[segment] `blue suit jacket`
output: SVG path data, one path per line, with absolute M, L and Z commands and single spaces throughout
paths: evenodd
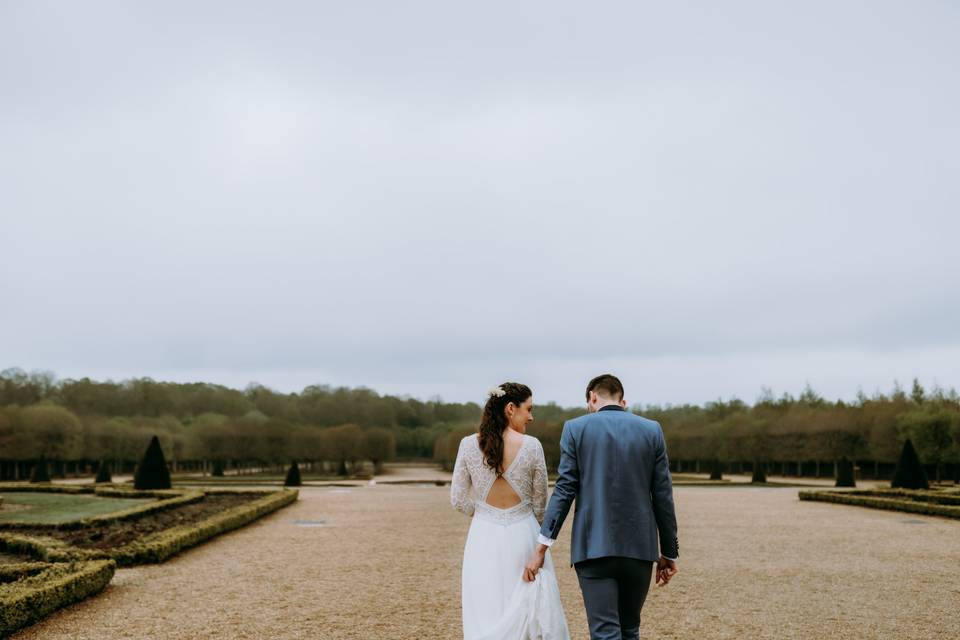
M 571 549 L 571 563 L 611 555 L 656 562 L 661 554 L 671 558 L 679 558 L 677 526 L 665 441 L 660 424 L 616 407 L 605 407 L 599 411 L 567 421 L 564 425 L 560 441 L 561 454 L 558 479 L 544 517 L 541 534 L 548 538 L 556 539 L 572 504 L 576 500 Z

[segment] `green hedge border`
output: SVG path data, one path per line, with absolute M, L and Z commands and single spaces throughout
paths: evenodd
M 8 578 L 19 571 L 21 578 L 0 585 L 0 637 L 6 637 L 14 631 L 33 624 L 59 609 L 102 591 L 111 580 L 116 569 L 116 563 L 110 559 L 64 564 L 24 563 L 7 566 L 3 571 Z
M 20 563 L 4 564 L 0 565 L 0 584 L 11 582 L 39 572 L 49 567 L 50 563 L 40 562 L 22 562 Z
M 174 508 L 202 500 L 207 493 L 199 490 L 172 490 L 142 491 L 119 489 L 107 487 L 84 487 L 85 491 L 74 491 L 72 487 L 61 485 L 46 485 L 45 493 L 90 494 L 103 497 L 122 498 L 154 498 L 156 501 L 105 514 L 58 523 L 40 523 L 14 520 L 0 521 L 0 530 L 35 529 L 72 530 L 92 526 L 139 518 L 152 513 Z M 31 488 L 20 485 L 12 489 L 0 484 L 0 492 L 31 492 Z
M 39 483 L 35 484 L 23 482 L 14 483 L 6 482 L 0 484 L 0 492 L 20 492 L 63 493 L 74 494 L 93 493 L 96 488 L 90 485 L 70 485 L 50 483 Z
M 106 497 L 155 498 L 161 499 L 179 496 L 190 489 L 178 488 L 151 490 L 135 490 L 132 485 L 108 483 L 96 484 L 73 484 L 43 483 L 33 484 L 26 482 L 0 482 L 0 493 L 9 492 L 28 492 L 51 493 L 80 494 L 88 494 L 92 493 Z
M 960 505 L 944 504 L 938 504 L 928 499 L 934 496 L 918 495 L 904 495 L 903 491 L 891 492 L 876 491 L 856 492 L 828 491 L 801 491 L 798 498 L 803 501 L 816 501 L 911 513 L 960 519 Z M 891 497 L 880 497 L 877 493 Z
M 952 493 L 946 493 L 938 491 L 924 490 L 892 489 L 875 489 L 871 490 L 856 491 L 855 494 L 860 495 L 885 498 L 907 499 L 918 502 L 931 503 L 935 504 L 960 506 L 960 494 Z
M 0 532 L 0 548 L 29 555 L 42 560 L 56 562 L 67 562 L 80 560 L 109 559 L 115 560 L 119 566 L 127 566 L 162 562 L 183 550 L 192 547 L 217 535 L 236 529 L 297 500 L 299 491 L 286 489 L 279 491 L 264 492 L 263 496 L 245 504 L 225 510 L 197 523 L 175 527 L 150 534 L 142 539 L 111 549 L 82 549 L 53 538 Z M 207 494 L 231 494 L 237 492 L 229 491 L 208 491 Z

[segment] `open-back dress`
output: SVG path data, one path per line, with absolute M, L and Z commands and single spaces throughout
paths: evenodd
M 547 473 L 542 446 L 536 438 L 525 435 L 516 456 L 502 475 L 521 501 L 514 506 L 503 509 L 487 504 L 487 497 L 497 478 L 495 471 L 486 465 L 476 434 L 461 440 L 454 469 L 451 491 L 451 502 L 454 508 L 472 517 L 464 551 L 462 574 L 462 605 L 464 640 L 570 640 L 552 561 L 548 550 L 543 568 L 538 573 L 534 582 L 523 581 L 523 568 L 533 555 L 547 500 Z

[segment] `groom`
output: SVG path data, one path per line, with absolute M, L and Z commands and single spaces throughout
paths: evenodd
M 545 514 L 536 551 L 525 569 L 524 578 L 531 582 L 544 563 L 546 550 L 554 543 L 573 502 L 577 503 L 573 526 L 571 554 L 583 595 L 592 640 L 623 640 L 639 638 L 640 612 L 649 589 L 653 568 L 656 564 L 658 585 L 666 585 L 677 572 L 678 544 L 676 519 L 664 436 L 659 424 L 626 411 L 623 386 L 614 375 L 605 374 L 592 379 L 585 390 L 590 414 L 566 422 L 561 435 L 559 477 Z

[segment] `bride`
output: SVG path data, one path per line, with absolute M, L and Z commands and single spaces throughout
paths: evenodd
M 489 392 L 478 433 L 466 437 L 461 441 L 454 469 L 451 490 L 451 502 L 454 508 L 473 517 L 465 545 L 462 572 L 462 607 L 464 640 L 570 640 L 552 561 L 548 552 L 543 567 L 530 583 L 523 579 L 525 564 L 534 552 L 547 498 L 547 474 L 542 446 L 536 438 L 525 435 L 526 425 L 533 420 L 531 390 L 524 385 L 507 381 Z

